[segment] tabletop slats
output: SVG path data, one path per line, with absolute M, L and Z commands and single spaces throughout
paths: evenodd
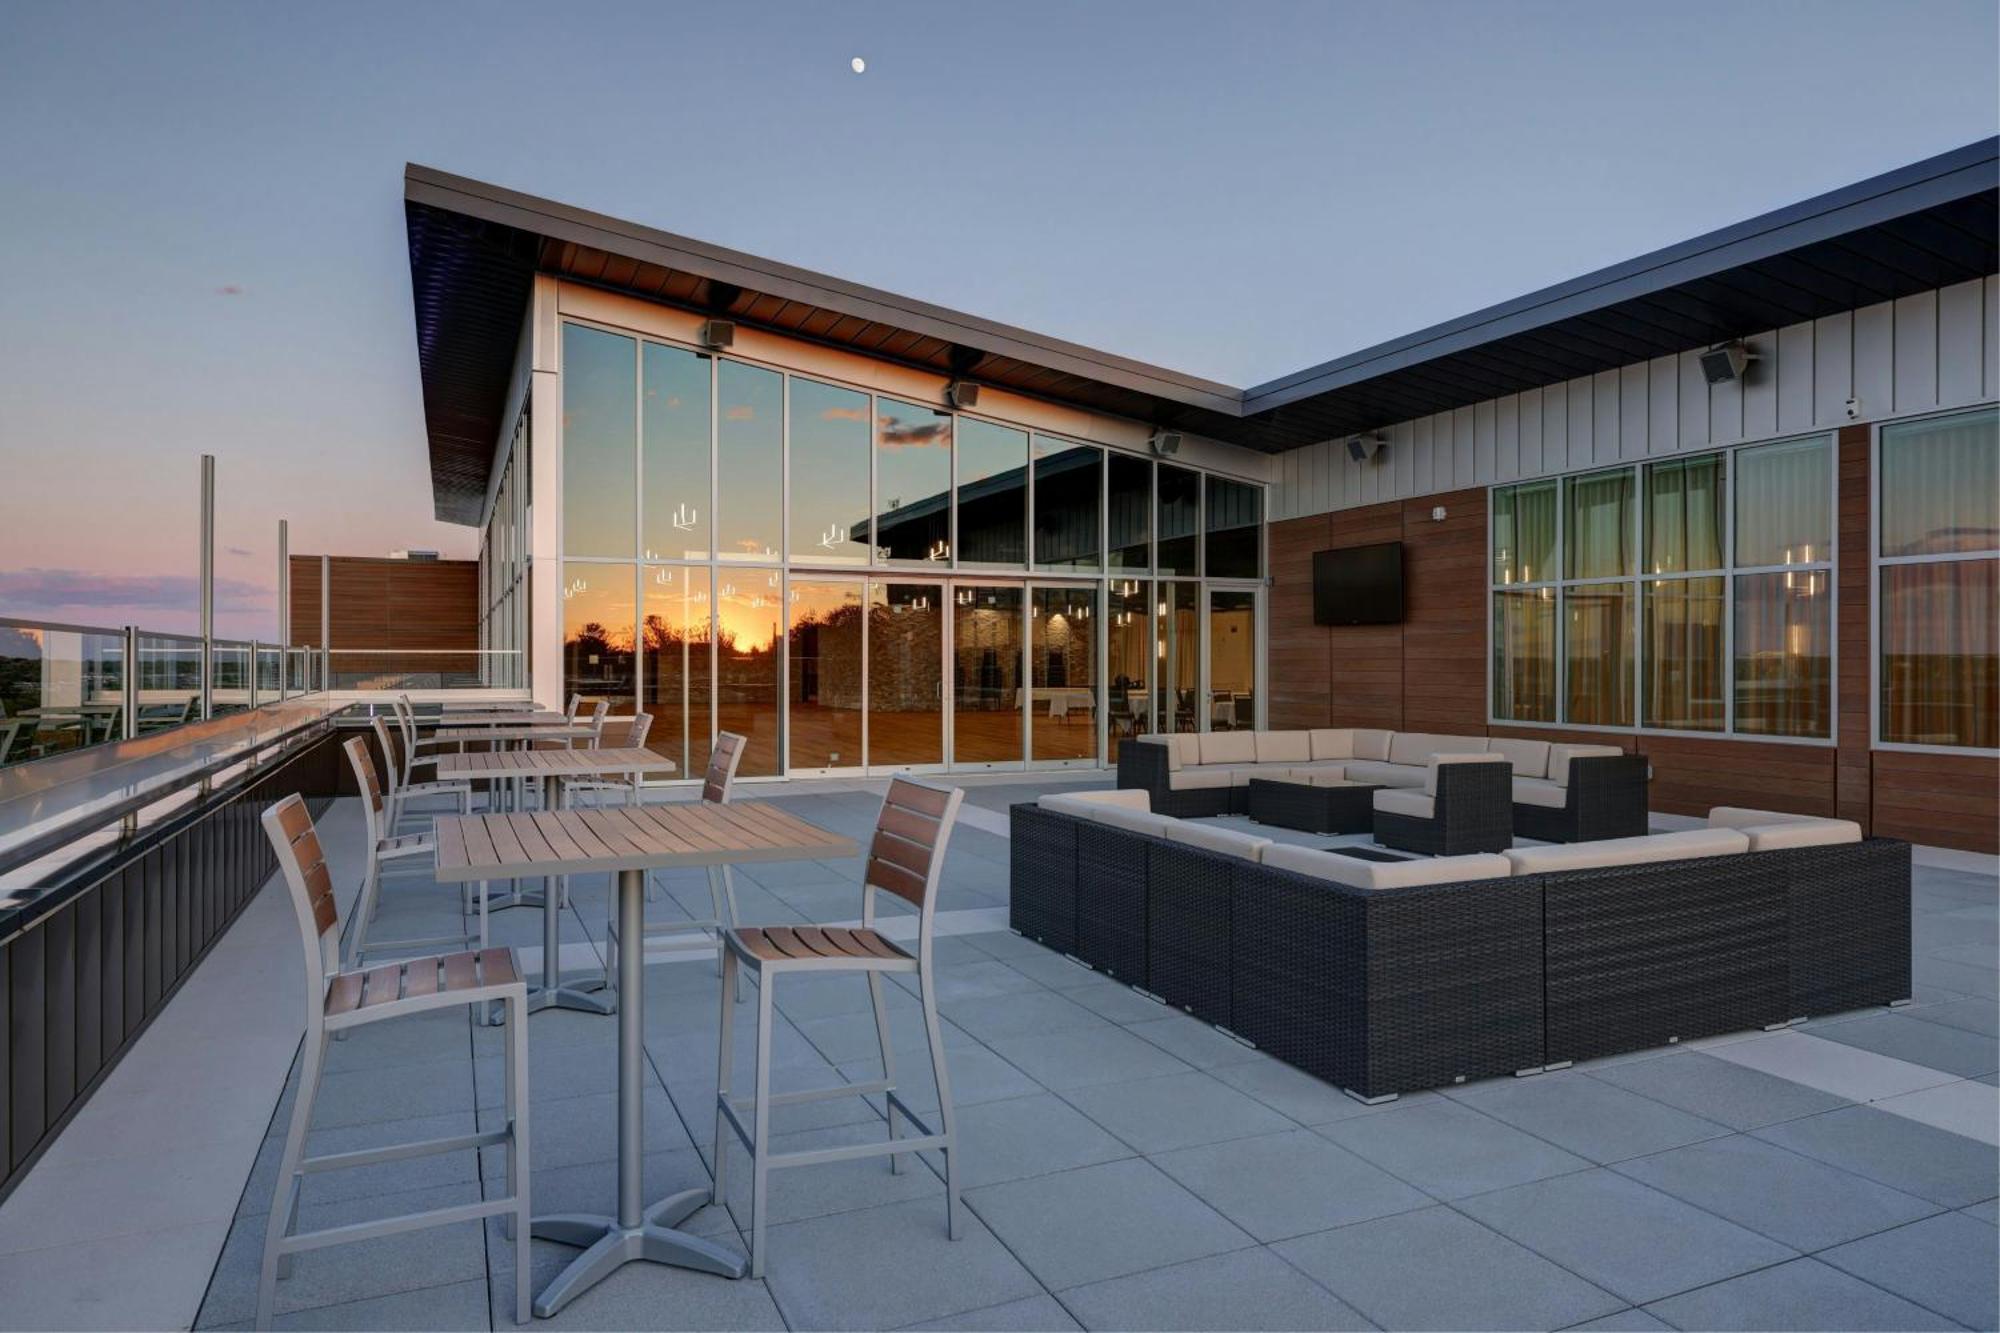
M 443 882 L 751 862 L 846 857 L 857 853 L 856 843 L 774 807 L 755 802 L 736 802 L 725 806 L 693 802 L 677 804 L 437 817 L 437 878 Z
M 601 748 L 597 749 L 560 749 L 438 754 L 436 763 L 438 780 L 523 777 L 663 776 L 679 771 L 674 761 L 646 748 Z
M 594 725 L 553 723 L 521 726 L 452 726 L 438 729 L 430 739 L 454 743 L 503 742 L 537 740 L 568 740 L 587 739 L 596 733 Z

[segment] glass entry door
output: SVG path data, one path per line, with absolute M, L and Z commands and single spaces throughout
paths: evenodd
M 1158 705 L 1156 712 L 1162 732 L 1192 732 L 1204 729 L 1198 725 L 1201 653 L 1200 646 L 1199 585 L 1192 582 L 1160 582 L 1154 630 Z
M 952 666 L 953 736 L 952 762 L 959 766 L 1022 764 L 1025 749 L 1024 632 L 1024 589 L 1018 585 L 983 585 L 959 583 L 953 586 Z
M 908 582 L 871 579 L 868 586 L 867 673 L 867 763 L 873 771 L 890 771 L 941 766 L 945 759 L 944 722 L 944 584 L 936 582 Z
M 1257 724 L 1259 666 L 1257 644 L 1258 592 L 1247 589 L 1211 589 L 1208 593 L 1207 652 L 1208 730 L 1253 730 Z
M 1095 763 L 1099 753 L 1097 704 L 1099 676 L 1100 589 L 1095 585 L 1036 585 L 1031 593 L 1031 691 L 1028 704 L 1030 725 L 1030 759 L 1036 762 Z

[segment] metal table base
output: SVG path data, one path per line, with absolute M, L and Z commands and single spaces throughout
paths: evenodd
M 644 948 L 623 948 L 618 953 L 618 985 L 622 1002 L 618 1007 L 618 1209 L 616 1217 L 568 1214 L 548 1215 L 531 1221 L 532 1235 L 584 1250 L 535 1299 L 532 1312 L 541 1319 L 553 1316 L 566 1304 L 626 1264 L 637 1261 L 661 1263 L 740 1279 L 747 1268 L 745 1259 L 715 1242 L 674 1229 L 709 1200 L 708 1189 L 683 1190 L 647 1208 L 642 1201 L 644 1055 L 643 1050 Z M 642 940 L 645 876 L 641 870 L 620 870 L 616 879 L 621 939 Z

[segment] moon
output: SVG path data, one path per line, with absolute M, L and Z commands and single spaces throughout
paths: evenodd
M 850 60 L 850 66 L 853 72 L 857 75 L 863 74 L 866 69 L 866 62 L 862 57 L 856 56 Z

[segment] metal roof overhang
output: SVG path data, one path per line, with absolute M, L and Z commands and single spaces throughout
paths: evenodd
M 437 517 L 448 522 L 478 523 L 534 272 L 538 270 L 952 376 L 1273 453 L 1646 359 L 1756 333 L 2000 271 L 2000 139 L 1996 137 L 1245 391 L 833 278 L 414 165 L 406 168 L 405 201 L 418 346 Z

